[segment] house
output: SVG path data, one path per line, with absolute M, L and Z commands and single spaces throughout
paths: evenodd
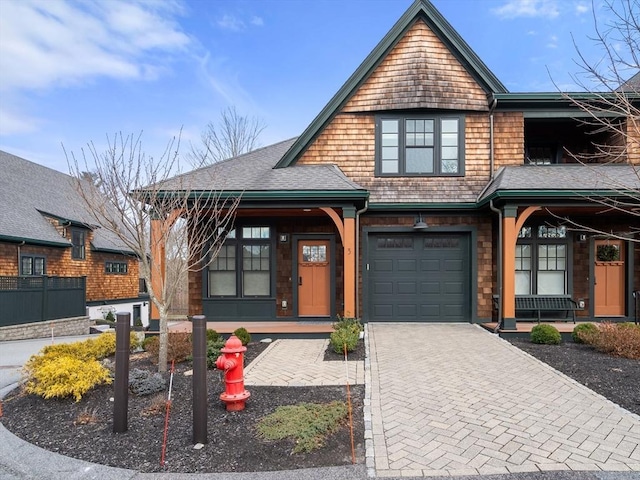
M 300 136 L 206 167 L 216 180 L 213 186 L 199 170 L 181 177 L 195 193 L 212 189 L 242 197 L 235 223 L 217 257 L 205 259 L 206 269 L 189 276 L 190 314 L 202 313 L 214 321 L 332 320 L 338 315 L 359 317 L 366 322 L 486 322 L 498 315 L 503 329 L 514 329 L 518 320 L 533 313 L 516 309 L 518 297 L 568 296 L 579 304 L 579 319 L 626 319 L 634 317 L 634 290 L 640 290 L 640 239 L 638 216 L 640 205 L 640 136 L 637 126 L 619 114 L 607 112 L 627 136 L 604 130 L 593 134 L 583 121 L 584 114 L 572 97 L 557 93 L 510 93 L 428 0 L 416 0 Z M 620 152 L 615 162 L 598 154 L 596 143 Z M 571 152 L 591 153 L 589 163 L 578 162 Z M 576 95 L 585 101 L 598 101 L 598 95 L 585 93 Z M 628 96 L 638 103 L 637 92 Z
M 28 284 L 30 288 L 42 284 L 42 279 L 51 277 L 68 286 L 70 277 L 85 277 L 83 284 L 86 291 L 86 306 L 84 295 L 79 310 L 93 319 L 104 318 L 108 312 L 130 312 L 133 320 L 138 318 L 148 325 L 148 297 L 141 295 L 137 259 L 118 238 L 93 224 L 85 204 L 76 189 L 75 180 L 70 176 L 0 150 L 0 271 L 0 277 L 6 285 Z M 8 308 L 0 309 L 0 326 L 42 320 L 40 310 L 28 313 L 23 304 L 10 313 Z M 62 296 L 53 309 L 64 307 L 66 297 Z

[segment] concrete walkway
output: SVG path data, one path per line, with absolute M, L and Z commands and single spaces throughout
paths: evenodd
M 367 465 L 370 476 L 387 477 L 478 475 L 569 470 L 594 471 L 640 472 L 640 418 L 477 326 L 466 324 L 368 324 L 369 366 L 366 375 L 366 400 L 365 423 L 371 427 L 367 434 Z

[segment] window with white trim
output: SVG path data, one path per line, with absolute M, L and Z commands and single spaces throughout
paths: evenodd
M 385 116 L 377 117 L 376 162 L 376 175 L 383 176 L 464 176 L 464 117 L 444 115 L 428 116 Z

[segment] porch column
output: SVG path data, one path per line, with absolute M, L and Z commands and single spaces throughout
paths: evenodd
M 357 280 L 355 276 L 355 268 L 357 259 L 355 254 L 356 250 L 355 236 L 356 210 L 355 207 L 343 208 L 344 226 L 343 244 L 344 250 L 344 266 L 343 270 L 344 280 L 344 308 L 343 317 L 355 317 L 357 311 L 355 302 L 356 296 Z
M 516 330 L 515 307 L 515 253 L 518 235 L 527 219 L 535 212 L 542 208 L 539 206 L 532 206 L 526 207 L 518 216 L 518 206 L 508 205 L 503 208 L 503 260 L 502 258 L 503 272 L 502 313 L 503 330 Z
M 502 268 L 503 288 L 501 301 L 502 303 L 502 330 L 516 330 L 515 309 L 515 250 L 518 232 L 516 228 L 517 206 L 505 206 L 503 212 L 503 223 L 502 227 L 503 241 L 503 251 Z
M 343 317 L 354 317 L 356 314 L 356 296 L 357 280 L 355 274 L 355 268 L 357 259 L 355 254 L 356 250 L 355 233 L 356 207 L 342 207 L 343 216 L 342 220 L 335 210 L 329 207 L 320 207 L 333 221 L 338 231 L 343 247 L 343 266 L 344 302 Z
M 152 219 L 150 233 L 150 249 L 151 259 L 150 263 L 151 269 L 151 287 L 156 297 L 162 298 L 162 294 L 166 271 L 165 236 L 163 235 L 164 225 L 164 219 Z M 150 331 L 159 331 L 159 324 L 160 316 L 159 311 L 155 303 L 151 300 L 150 321 Z

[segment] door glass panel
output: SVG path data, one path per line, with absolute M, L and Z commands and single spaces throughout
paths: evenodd
M 303 253 L 303 262 L 313 263 L 315 262 L 319 263 L 327 261 L 327 251 L 325 245 L 303 245 L 302 249 Z

